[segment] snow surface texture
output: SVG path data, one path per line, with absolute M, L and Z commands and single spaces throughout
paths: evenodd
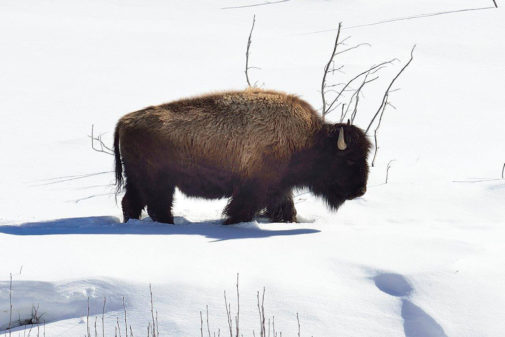
M 275 315 L 276 328 L 289 337 L 297 332 L 296 312 L 300 314 L 301 336 L 459 336 L 502 336 L 505 329 L 505 208 L 505 182 L 499 178 L 505 157 L 504 145 L 505 12 L 502 8 L 460 12 L 369 26 L 365 24 L 424 14 L 493 6 L 492 1 L 347 1 L 295 0 L 263 5 L 263 1 L 242 0 L 194 1 L 0 1 L 0 115 L 0 142 L 2 151 L 0 182 L 0 330 L 9 322 L 9 273 L 13 273 L 13 320 L 28 320 L 35 306 L 43 317 L 47 337 L 84 335 L 88 296 L 91 316 L 101 315 L 103 300 L 106 296 L 106 333 L 113 336 L 116 317 L 122 318 L 122 296 L 126 302 L 129 322 L 136 336 L 142 336 L 151 317 L 148 283 L 152 283 L 161 336 L 199 336 L 201 311 L 209 305 L 211 331 L 226 331 L 223 289 L 235 307 L 235 276 L 240 272 L 241 326 L 245 337 L 257 330 L 256 292 L 266 286 L 265 315 Z M 256 17 L 250 65 L 262 68 L 250 71 L 251 80 L 264 87 L 298 94 L 317 108 L 321 106 L 319 89 L 323 66 L 329 56 L 339 20 L 344 23 L 344 35 L 352 35 L 351 43 L 369 42 L 374 46 L 340 56 L 336 62 L 346 64 L 345 74 L 335 74 L 334 82 L 345 82 L 351 75 L 381 61 L 396 57 L 406 62 L 412 44 L 417 44 L 414 61 L 399 80 L 390 98 L 396 109 L 387 109 L 379 134 L 380 148 L 365 197 L 347 203 L 336 213 L 329 212 L 322 201 L 300 191 L 296 201 L 301 224 L 270 224 L 262 219 L 230 227 L 221 226 L 221 212 L 226 200 L 206 201 L 176 195 L 175 207 L 176 225 L 168 226 L 145 220 L 120 224 L 121 211 L 114 199 L 112 157 L 91 150 L 89 136 L 91 123 L 109 145 L 116 120 L 125 113 L 150 105 L 216 90 L 245 88 L 244 53 L 253 13 Z M 383 90 L 401 63 L 385 69 L 365 93 L 355 124 L 365 128 L 380 101 Z M 388 184 L 384 184 L 387 164 L 393 159 Z M 328 117 L 336 121 L 338 112 Z

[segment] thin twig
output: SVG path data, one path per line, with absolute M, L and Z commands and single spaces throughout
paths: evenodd
M 498 7 L 496 0 L 493 0 L 493 1 L 495 8 L 499 8 Z
M 116 320 L 118 335 L 120 337 L 122 337 L 121 332 L 120 324 L 119 322 L 119 318 L 120 317 L 116 316 Z
M 200 311 L 200 323 L 201 323 L 200 325 L 201 337 L 203 337 L 203 318 L 202 311 Z
M 12 301 L 12 273 L 10 273 L 9 292 L 9 323 L 8 327 L 9 333 L 9 337 L 11 336 L 12 320 L 12 308 L 13 310 Z
M 227 301 L 226 291 L 224 291 L 224 298 L 226 311 L 227 317 L 228 326 L 230 335 L 230 337 L 233 337 L 232 326 L 231 311 L 231 307 L 229 303 Z
M 373 159 L 371 165 L 373 167 L 374 167 L 377 153 L 378 151 L 378 147 L 377 136 L 378 130 L 381 124 L 384 113 L 385 110 L 388 104 L 384 104 L 382 109 L 377 126 L 374 131 L 374 141 L 375 149 Z M 386 103 L 387 101 L 387 96 L 386 98 Z
M 91 135 L 89 135 L 89 136 L 91 140 L 91 146 L 94 151 L 104 153 L 110 155 L 114 155 L 114 150 L 106 145 L 103 141 L 101 137 L 103 136 L 99 135 L 95 137 L 94 132 L 94 126 L 92 123 L 91 131 Z M 99 147 L 94 145 L 98 142 Z
M 87 332 L 87 337 L 91 337 L 90 329 L 89 324 L 89 319 L 90 307 L 89 302 L 90 304 L 90 299 L 88 295 L 87 302 L 87 314 L 86 318 Z
M 393 85 L 403 72 L 410 64 L 412 61 L 414 57 L 414 51 L 416 47 L 416 45 L 414 45 L 411 50 L 410 57 L 409 61 L 405 64 L 392 80 L 386 90 L 380 105 L 377 111 L 373 117 L 365 131 L 365 134 L 367 134 L 370 128 L 378 115 L 381 111 L 383 107 L 386 103 L 389 93 Z
M 235 321 L 236 327 L 236 337 L 240 337 L 239 334 L 239 322 L 240 308 L 240 304 L 239 285 L 239 274 L 237 273 L 236 287 L 237 297 L 237 307 L 236 322 Z
M 125 337 L 128 337 L 128 331 L 127 316 L 126 305 L 125 301 L 125 297 L 123 296 L 122 298 L 124 313 L 125 332 Z
M 503 180 L 505 177 L 505 163 L 504 163 L 502 168 L 501 177 Z
M 152 292 L 152 288 L 151 284 L 149 284 L 150 298 L 151 311 L 152 319 L 152 337 L 156 337 L 156 322 L 154 312 L 153 297 Z
M 222 7 L 221 9 L 225 10 L 229 9 L 233 9 L 246 8 L 259 6 L 276 4 L 291 1 L 289 0 L 279 0 L 277 1 L 267 1 L 263 3 L 254 4 L 250 5 L 237 6 L 229 7 Z
M 253 19 L 251 28 L 250 33 L 248 39 L 246 51 L 246 55 L 245 74 L 247 83 L 249 87 L 251 87 L 248 71 L 251 67 L 249 67 L 249 55 L 250 47 L 252 40 L 252 35 L 255 23 L 255 15 L 253 15 Z
M 301 337 L 300 328 L 300 324 L 299 315 L 300 314 L 296 313 L 298 328 L 298 337 Z
M 364 71 L 363 71 L 352 78 L 346 83 L 337 95 L 329 105 L 326 110 L 326 114 L 332 112 L 336 107 L 337 109 L 338 105 L 339 104 L 335 105 L 343 94 L 351 84 L 352 83 L 359 78 L 364 75 L 369 74 L 374 74 L 385 66 L 394 62 L 398 59 L 395 58 L 388 61 L 385 61 L 371 67 Z
M 105 328 L 104 319 L 106 303 L 106 297 L 104 296 L 103 306 L 102 311 L 102 337 L 105 337 L 105 330 L 104 332 Z
M 391 165 L 392 162 L 396 160 L 392 160 L 390 161 L 389 161 L 387 166 L 386 175 L 385 184 L 389 183 L 388 182 L 389 172 Z
M 369 23 L 360 24 L 352 26 L 346 26 L 341 30 L 346 30 L 372 26 L 379 25 L 401 21 L 406 21 L 425 18 L 443 15 L 460 13 L 464 12 L 485 10 L 494 9 L 497 7 L 495 6 L 486 6 L 488 7 L 470 8 L 466 8 L 457 10 L 453 10 L 438 12 L 426 13 L 410 16 L 394 18 L 375 22 Z M 337 30 L 334 28 L 330 28 L 332 29 L 327 29 L 309 32 L 302 34 L 303 35 L 307 35 L 331 32 Z
M 368 80 L 368 76 L 372 73 L 368 72 L 367 72 L 364 77 L 362 84 L 354 92 L 351 96 L 347 105 L 347 109 L 341 115 L 340 123 L 342 123 L 347 115 L 354 100 L 354 106 L 353 111 L 350 119 L 352 125 L 353 123 L 358 110 L 359 98 L 362 90 L 367 84 L 372 82 L 378 79 L 379 77 L 377 76 L 372 79 Z
M 211 336 L 209 321 L 209 314 L 208 305 L 206 305 L 206 322 L 208 334 L 208 337 L 212 337 Z
M 323 77 L 321 85 L 322 106 L 322 117 L 324 122 L 325 117 L 327 113 L 325 93 L 326 85 L 326 79 L 330 65 L 331 65 L 335 56 L 337 48 L 339 44 L 340 32 L 341 32 L 342 22 L 339 22 L 338 27 L 337 34 L 331 55 L 329 60 L 327 64 L 326 65 L 325 64 Z
M 265 288 L 263 288 L 263 292 L 261 302 L 260 301 L 260 293 L 258 290 L 257 295 L 257 306 L 259 314 L 260 324 L 260 337 L 266 337 L 265 318 L 264 304 Z

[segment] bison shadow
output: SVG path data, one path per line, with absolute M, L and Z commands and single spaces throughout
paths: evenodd
M 257 222 L 244 223 L 228 226 L 222 225 L 222 220 L 216 220 L 193 222 L 181 217 L 175 217 L 175 225 L 165 224 L 154 222 L 148 218 L 143 220 L 131 220 L 126 223 L 121 223 L 118 217 L 104 216 L 67 218 L 36 222 L 23 223 L 19 225 L 6 225 L 0 226 L 0 233 L 15 235 L 66 235 L 71 234 L 75 235 L 84 234 L 126 234 L 149 235 L 200 235 L 218 241 L 234 239 L 261 238 L 276 236 L 311 234 L 321 232 L 317 229 L 297 228 L 290 228 L 294 225 L 286 224 L 279 224 L 279 230 L 260 229 Z

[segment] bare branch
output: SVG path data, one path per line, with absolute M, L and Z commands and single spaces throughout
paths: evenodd
M 248 39 L 246 51 L 246 55 L 245 74 L 247 83 L 250 88 L 251 86 L 249 78 L 248 71 L 248 70 L 252 68 L 249 67 L 249 55 L 250 47 L 252 40 L 252 35 L 255 23 L 255 15 L 253 15 L 253 19 L 251 28 L 250 33 Z
M 414 45 L 411 50 L 410 58 L 408 62 L 406 63 L 392 80 L 386 90 L 383 97 L 381 104 L 372 119 L 365 131 L 365 134 L 367 134 L 369 130 L 376 118 L 379 114 L 383 108 L 383 105 L 385 105 L 387 101 L 388 96 L 392 87 L 394 83 L 400 76 L 403 72 L 410 64 L 412 61 L 414 56 L 414 52 L 416 45 Z
M 342 54 L 351 50 L 353 50 L 363 46 L 366 46 L 371 47 L 371 44 L 367 43 L 360 43 L 360 44 L 353 46 L 343 50 L 336 53 L 335 56 L 338 55 Z
M 495 8 L 498 8 L 498 6 L 496 2 L 496 0 L 493 0 L 493 1 Z
M 373 66 L 351 78 L 343 87 L 334 99 L 328 106 L 326 109 L 326 114 L 330 113 L 331 112 L 336 108 L 338 107 L 338 103 L 337 105 L 339 99 L 351 84 L 352 83 L 362 76 L 366 74 L 373 74 L 384 67 L 385 66 L 392 63 L 397 60 L 396 58 L 388 61 L 383 62 Z M 337 104 L 336 106 L 334 105 Z
M 382 121 L 382 118 L 385 110 L 388 105 L 389 104 L 384 104 L 381 112 L 377 126 L 374 131 L 374 141 L 375 149 L 373 159 L 371 165 L 373 168 L 375 164 L 375 161 L 378 150 L 377 133 Z M 387 103 L 387 99 L 386 97 L 386 101 Z
M 358 87 L 358 89 L 354 91 L 353 95 L 350 98 L 345 113 L 341 114 L 341 117 L 340 122 L 342 123 L 347 115 L 354 100 L 354 108 L 350 118 L 351 124 L 354 122 L 354 119 L 357 113 L 357 110 L 359 102 L 359 97 L 361 93 L 361 92 L 365 85 L 374 81 L 378 79 L 379 77 L 377 76 L 370 80 L 368 80 L 368 76 L 370 75 L 370 72 L 369 72 L 365 74 L 362 84 Z
M 106 145 L 103 141 L 101 137 L 103 137 L 101 135 L 95 136 L 94 133 L 94 126 L 92 123 L 91 131 L 91 135 L 89 135 L 89 136 L 91 140 L 91 146 L 94 151 L 105 153 L 110 155 L 114 155 L 114 150 Z
M 504 163 L 502 168 L 501 177 L 503 179 L 505 179 L 505 163 Z
M 324 122 L 325 117 L 327 113 L 325 92 L 326 86 L 326 79 L 328 72 L 328 70 L 334 59 L 337 48 L 339 44 L 340 32 L 341 32 L 342 22 L 340 22 L 339 21 L 337 34 L 333 48 L 329 61 L 327 63 L 324 68 L 324 72 L 322 81 L 321 86 L 322 105 L 322 117 Z

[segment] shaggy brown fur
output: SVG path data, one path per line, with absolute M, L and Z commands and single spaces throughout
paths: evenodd
M 227 224 L 249 221 L 261 210 L 274 221 L 293 222 L 296 215 L 291 193 L 293 187 L 308 187 L 316 194 L 323 196 L 331 207 L 337 208 L 344 200 L 364 194 L 368 171 L 366 160 L 370 145 L 362 131 L 351 125 L 335 125 L 325 124 L 309 104 L 296 97 L 279 92 L 256 89 L 250 89 L 243 91 L 221 92 L 150 107 L 126 115 L 117 123 L 115 135 L 116 175 L 119 190 L 122 184 L 122 165 L 126 175 L 126 193 L 122 201 L 124 220 L 139 218 L 142 209 L 147 205 L 148 213 L 154 221 L 174 223 L 171 210 L 175 186 L 187 195 L 208 198 L 232 197 L 225 210 Z M 345 151 L 337 150 L 337 137 L 342 126 L 348 147 Z

